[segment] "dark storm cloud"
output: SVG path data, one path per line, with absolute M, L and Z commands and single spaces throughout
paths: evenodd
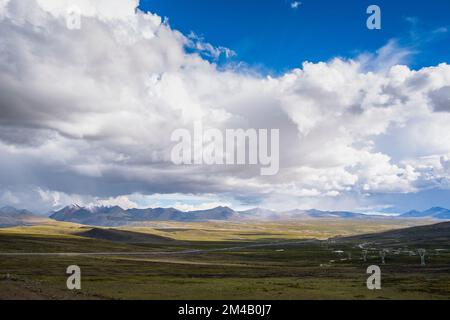
M 432 91 L 429 95 L 429 96 L 432 102 L 432 104 L 434 111 L 439 112 L 450 112 L 450 86 L 446 86 L 434 91 Z

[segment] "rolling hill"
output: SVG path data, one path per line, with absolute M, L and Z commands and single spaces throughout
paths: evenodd
M 155 235 L 129 231 L 114 229 L 110 229 L 92 228 L 92 229 L 85 231 L 77 233 L 76 235 L 86 238 L 101 240 L 105 240 L 114 242 L 136 244 L 172 244 L 178 241 L 166 237 Z
M 405 244 L 410 246 L 413 245 L 429 246 L 440 247 L 438 246 L 446 247 L 450 247 L 450 222 L 444 222 L 436 224 L 408 228 L 388 231 L 379 233 L 360 235 L 337 239 L 340 241 L 349 241 L 368 242 L 396 246 Z

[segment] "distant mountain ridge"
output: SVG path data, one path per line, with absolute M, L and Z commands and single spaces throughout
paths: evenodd
M 34 221 L 43 219 L 35 215 L 29 211 L 24 209 L 20 210 L 10 206 L 6 206 L 1 208 L 0 209 L 0 226 L 1 228 L 18 226 L 22 226 L 31 225 Z
M 441 220 L 450 220 L 450 210 L 448 209 L 443 208 L 439 207 L 434 207 L 432 208 L 421 212 L 419 211 L 413 210 L 405 213 L 400 216 L 400 217 L 405 218 L 427 218 Z
M 197 222 L 212 220 L 234 220 L 238 219 L 239 213 L 227 207 L 219 207 L 207 210 L 190 211 L 185 212 L 172 208 L 165 208 L 131 209 L 125 210 L 118 206 L 108 207 L 101 207 L 87 208 L 74 205 L 63 208 L 51 215 L 50 218 L 59 221 L 63 221 L 98 226 L 119 226 L 129 224 L 134 222 L 155 221 L 164 221 Z
M 212 221 L 242 221 L 257 220 L 266 221 L 289 220 L 328 219 L 415 219 L 450 220 L 450 210 L 444 208 L 436 207 L 423 211 L 410 211 L 395 217 L 385 217 L 377 215 L 370 215 L 346 211 L 336 211 L 304 210 L 299 209 L 283 212 L 278 212 L 261 208 L 256 208 L 244 211 L 236 211 L 227 207 L 220 207 L 204 210 L 188 211 L 186 212 L 173 208 L 124 209 L 119 206 L 84 207 L 77 205 L 71 205 L 55 212 L 50 215 L 50 219 L 102 227 L 117 227 L 141 222 L 162 221 L 195 222 Z M 21 210 L 11 207 L 2 207 L 0 211 L 0 227 L 23 225 L 28 224 L 30 219 L 39 217 L 26 210 Z
M 173 208 L 123 209 L 120 206 L 87 208 L 74 205 L 63 208 L 51 215 L 50 218 L 56 220 L 96 226 L 107 226 L 109 227 L 120 226 L 137 222 L 154 221 L 200 222 L 213 220 L 222 221 L 264 220 L 271 221 L 271 220 L 308 219 L 382 219 L 387 217 L 344 211 L 299 210 L 299 209 L 279 213 L 271 210 L 256 208 L 244 211 L 236 211 L 227 207 L 220 207 L 204 210 L 188 211 L 186 212 Z M 423 212 L 414 211 L 408 212 L 400 216 L 400 218 L 426 218 L 442 220 L 450 220 L 449 210 L 441 208 L 433 208 Z M 389 217 L 393 219 L 396 217 Z
M 309 210 L 299 210 L 298 209 L 282 213 L 286 216 L 290 217 L 297 218 L 301 217 L 306 219 L 308 218 L 315 219 L 313 218 L 319 219 L 323 219 L 327 218 L 331 219 L 335 218 L 352 219 L 361 219 L 374 218 L 378 218 L 381 216 L 370 215 L 345 211 L 322 211 L 313 209 Z
M 0 208 L 0 212 L 3 214 L 13 215 L 17 216 L 24 215 L 32 215 L 34 214 L 29 211 L 24 209 L 17 209 L 11 206 L 7 206 Z

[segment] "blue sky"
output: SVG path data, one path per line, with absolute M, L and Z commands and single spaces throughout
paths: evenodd
M 265 72 L 278 73 L 300 66 L 303 61 L 315 62 L 328 60 L 335 57 L 351 58 L 365 52 L 374 52 L 392 39 L 397 40 L 399 45 L 415 53 L 405 63 L 414 68 L 433 65 L 449 61 L 450 43 L 449 33 L 445 32 L 450 26 L 450 0 L 410 1 L 406 0 L 384 1 L 348 0 L 342 1 L 318 0 L 302 0 L 300 6 L 295 9 L 291 7 L 292 0 L 239 1 L 233 0 L 197 0 L 193 1 L 177 0 L 141 0 L 140 10 L 153 12 L 168 18 L 172 27 L 188 35 L 192 31 L 214 45 L 227 47 L 238 53 L 233 61 L 242 61 Z M 367 16 L 366 9 L 370 4 L 378 4 L 382 11 L 382 30 L 367 30 L 366 25 Z

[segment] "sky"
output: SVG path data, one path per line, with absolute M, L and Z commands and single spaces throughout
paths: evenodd
M 171 0 L 141 0 L 140 9 L 144 11 L 157 12 L 160 16 L 167 17 L 172 27 L 186 34 L 193 32 L 206 39 L 211 43 L 232 49 L 237 53 L 232 62 L 244 62 L 255 68 L 260 68 L 260 72 L 279 74 L 300 66 L 305 61 L 315 62 L 326 61 L 336 57 L 354 57 L 365 52 L 375 52 L 392 39 L 396 39 L 400 45 L 416 53 L 406 61 L 412 68 L 420 68 L 449 61 L 448 33 L 444 32 L 450 25 L 448 13 L 450 9 L 450 2 L 445 0 L 420 1 L 413 0 L 380 1 L 358 0 L 333 1 L 325 0 L 305 0 L 296 2 L 289 0 L 267 0 L 263 1 L 251 0 L 240 1 L 232 0 L 197 0 L 193 1 Z M 366 28 L 367 7 L 376 3 L 382 8 L 382 29 L 375 32 Z
M 376 1 L 381 8 L 382 30 L 369 30 L 366 26 L 368 1 L 341 1 L 307 0 L 296 2 L 280 0 L 254 1 L 96 0 L 0 0 L 0 206 L 10 205 L 44 214 L 68 205 L 119 205 L 125 208 L 171 206 L 185 210 L 203 209 L 222 205 L 240 209 L 260 207 L 281 211 L 300 209 L 344 210 L 397 213 L 413 209 L 423 210 L 435 206 L 450 207 L 450 123 L 449 2 L 445 0 L 415 1 Z M 274 176 L 262 176 L 256 166 L 178 165 L 171 160 L 173 131 L 192 128 L 198 122 L 222 132 L 228 129 L 276 129 L 280 131 L 280 171 Z M 74 7 L 80 14 L 79 27 L 74 28 Z

